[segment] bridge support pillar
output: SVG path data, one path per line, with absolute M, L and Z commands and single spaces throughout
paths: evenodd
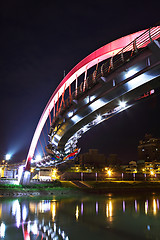
M 31 184 L 30 183 L 31 177 L 31 172 L 29 171 L 23 171 L 20 181 L 20 184 L 25 185 Z

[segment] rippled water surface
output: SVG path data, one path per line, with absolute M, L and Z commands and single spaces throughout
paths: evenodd
M 28 240 L 52 239 L 79 240 L 79 239 L 88 240 L 92 239 L 97 240 L 109 239 L 114 240 L 127 239 L 160 239 L 160 211 L 159 207 L 160 195 L 154 194 L 148 194 L 150 195 L 117 196 L 112 195 L 102 196 L 87 196 L 71 198 L 56 199 L 56 197 L 48 198 L 44 198 L 10 199 L 0 199 L 0 239 L 4 239 L 8 240 L 13 239 L 19 240 L 23 239 Z

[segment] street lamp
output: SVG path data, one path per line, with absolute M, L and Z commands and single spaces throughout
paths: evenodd
M 11 154 L 6 154 L 5 158 L 7 161 L 11 159 Z

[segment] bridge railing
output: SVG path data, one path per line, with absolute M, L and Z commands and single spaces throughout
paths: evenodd
M 64 102 L 59 109 L 56 114 L 56 116 L 52 123 L 53 125 L 60 113 L 61 114 L 65 111 L 66 107 L 70 107 L 73 99 L 77 99 L 81 97 L 86 91 L 86 90 L 91 89 L 94 85 L 98 83 L 98 81 L 101 77 L 105 77 L 106 78 L 108 74 L 109 74 L 114 70 L 119 67 L 123 64 L 128 61 L 150 43 L 155 40 L 159 38 L 160 38 L 160 26 L 155 26 L 157 27 L 150 28 L 138 37 L 136 38 L 125 47 L 121 50 L 115 55 L 109 59 L 106 60 L 100 67 L 96 67 L 96 70 L 80 84 L 80 85 Z

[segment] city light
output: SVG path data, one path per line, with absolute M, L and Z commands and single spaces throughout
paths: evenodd
M 6 154 L 5 158 L 7 161 L 11 159 L 11 154 Z
M 107 173 L 109 177 L 110 177 L 112 173 L 111 170 L 108 170 Z
M 152 170 L 151 169 L 150 174 L 153 176 L 154 175 L 154 171 Z

